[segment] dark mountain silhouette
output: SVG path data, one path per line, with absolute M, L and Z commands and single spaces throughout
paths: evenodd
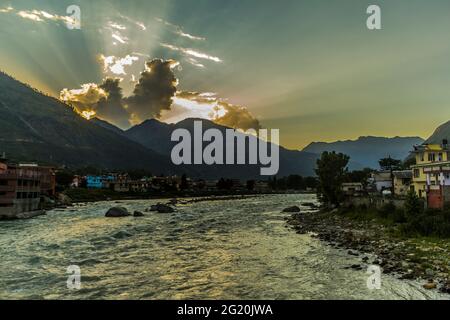
M 361 137 L 356 140 L 339 141 L 330 143 L 320 142 L 313 142 L 302 150 L 305 151 L 319 154 L 325 151 L 334 151 L 343 153 L 349 155 L 351 159 L 349 166 L 350 169 L 354 169 L 371 168 L 378 169 L 379 167 L 378 161 L 382 158 L 390 156 L 393 158 L 402 160 L 408 157 L 409 152 L 412 150 L 414 145 L 422 144 L 424 140 L 419 137 L 397 137 L 391 138 L 366 136 L 368 137 Z
M 90 123 L 91 122 L 101 127 L 112 131 L 120 135 L 124 136 L 124 131 L 118 127 L 106 121 L 95 117 L 95 118 L 90 119 Z
M 157 151 L 164 155 L 169 156 L 173 147 L 177 142 L 170 142 L 171 135 L 174 130 L 180 128 L 186 129 L 193 135 L 194 121 L 202 121 L 203 131 L 212 128 L 220 130 L 225 138 L 225 130 L 229 128 L 216 124 L 210 120 L 188 118 L 176 124 L 166 124 L 153 119 L 144 122 L 131 128 L 125 132 L 126 136 L 135 141 L 140 143 L 150 149 Z M 315 174 L 314 169 L 318 155 L 310 153 L 290 150 L 280 147 L 280 168 L 278 176 L 284 176 L 292 174 L 297 174 L 305 176 L 311 176 Z M 260 169 L 260 165 L 238 165 L 228 166 L 215 165 L 211 166 L 205 165 L 190 166 L 201 176 L 217 177 L 248 178 L 265 178 L 259 176 Z M 246 159 L 249 159 L 247 153 Z M 205 146 L 209 143 L 204 143 Z
M 171 165 L 170 159 L 150 150 L 110 129 L 106 129 L 95 123 L 84 119 L 74 112 L 70 107 L 51 97 L 45 95 L 1 72 L 0 75 L 0 152 L 6 152 L 8 158 L 17 161 L 37 161 L 42 164 L 65 165 L 72 167 L 80 167 L 90 165 L 103 168 L 114 169 L 147 168 L 156 174 L 177 172 L 178 168 Z

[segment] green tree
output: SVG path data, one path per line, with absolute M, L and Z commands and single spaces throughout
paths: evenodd
M 70 171 L 64 170 L 59 170 L 61 171 L 57 171 L 55 177 L 57 185 L 63 187 L 67 187 L 72 183 L 74 178 L 74 174 Z
M 256 184 L 255 180 L 248 180 L 246 183 L 247 188 L 249 191 L 253 191 L 255 188 L 255 182 Z
M 394 159 L 389 156 L 388 158 L 384 158 L 379 160 L 379 163 L 381 170 L 388 171 L 390 172 L 391 184 L 391 192 L 393 196 L 395 194 L 394 181 L 394 176 L 393 171 L 396 170 L 402 170 L 402 165 L 403 165 L 401 160 Z
M 394 159 L 389 156 L 388 158 L 384 158 L 379 160 L 379 164 L 381 169 L 385 171 L 389 171 L 391 172 L 395 170 L 401 170 L 402 168 L 402 161 L 400 160 Z
M 317 160 L 317 164 L 316 173 L 318 177 L 318 183 L 317 192 L 320 199 L 325 206 L 339 206 L 343 198 L 343 194 L 341 186 L 347 171 L 347 167 L 350 157 L 341 153 L 329 152 L 323 152 L 321 158 Z
M 422 200 L 419 198 L 414 190 L 410 190 L 407 195 L 404 208 L 406 217 L 408 221 L 410 221 L 417 217 L 422 213 L 423 213 L 424 208 Z
M 180 187 L 181 190 L 185 190 L 188 189 L 189 185 L 188 183 L 186 174 L 183 174 L 181 178 L 181 182 Z

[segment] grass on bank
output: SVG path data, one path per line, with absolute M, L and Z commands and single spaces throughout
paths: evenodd
M 353 220 L 370 221 L 374 221 L 385 226 L 390 227 L 399 235 L 405 238 L 418 238 L 422 237 L 440 239 L 450 239 L 450 207 L 443 210 L 429 209 L 423 209 L 423 203 L 414 192 L 408 194 L 405 205 L 403 209 L 396 208 L 392 202 L 385 205 L 381 209 L 370 208 L 364 205 L 342 209 L 340 213 Z

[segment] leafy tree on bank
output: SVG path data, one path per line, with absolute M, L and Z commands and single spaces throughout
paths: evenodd
M 56 184 L 61 187 L 66 187 L 70 186 L 73 181 L 74 177 L 74 176 L 73 172 L 66 170 L 58 170 L 55 175 Z
M 410 190 L 407 195 L 404 207 L 405 215 L 407 219 L 407 220 L 411 221 L 413 220 L 422 214 L 424 210 L 424 206 L 422 201 L 421 200 L 417 195 L 415 191 L 411 190 Z
M 384 158 L 379 160 L 379 163 L 381 170 L 390 172 L 391 184 L 391 192 L 393 196 L 395 192 L 394 187 L 394 178 L 393 171 L 396 170 L 401 170 L 403 169 L 403 165 L 401 160 L 394 159 L 389 156 L 388 158 Z
M 401 160 L 394 159 L 389 156 L 388 158 L 383 158 L 379 160 L 379 163 L 381 170 L 393 172 L 391 171 L 400 170 L 403 168 Z
M 186 174 L 183 174 L 181 178 L 181 182 L 180 187 L 181 190 L 185 190 L 188 189 L 189 185 L 188 183 Z
M 331 207 L 332 206 L 339 206 L 341 201 L 343 200 L 343 194 L 341 186 L 345 180 L 345 176 L 347 172 L 347 167 L 350 157 L 341 153 L 331 152 L 324 152 L 317 161 L 316 173 L 318 177 L 318 184 L 317 193 L 319 198 L 325 206 Z

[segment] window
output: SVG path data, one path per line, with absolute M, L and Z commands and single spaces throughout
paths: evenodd
M 420 176 L 420 169 L 414 169 L 414 176 L 415 178 L 419 178 Z
M 429 153 L 428 156 L 428 161 L 431 162 L 435 162 L 435 153 Z
M 443 153 L 439 153 L 438 156 L 438 160 L 439 162 L 443 161 Z

